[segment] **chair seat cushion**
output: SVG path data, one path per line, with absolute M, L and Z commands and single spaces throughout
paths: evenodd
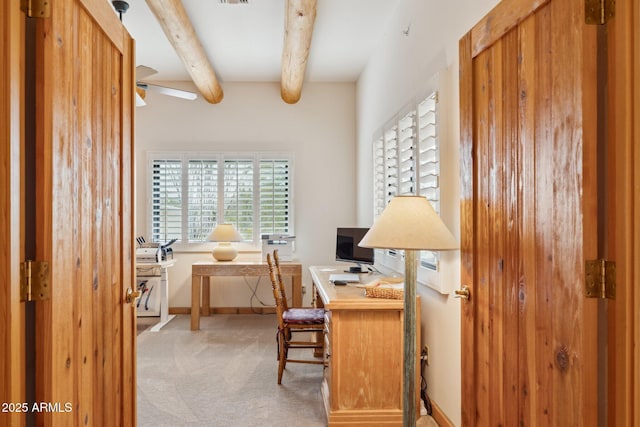
M 286 323 L 293 324 L 320 324 L 324 323 L 324 309 L 320 308 L 290 308 L 283 313 L 283 319 Z

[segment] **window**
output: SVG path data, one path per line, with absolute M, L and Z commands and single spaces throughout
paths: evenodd
M 378 217 L 393 197 L 397 195 L 415 194 L 425 196 L 439 214 L 440 205 L 439 176 L 439 151 L 437 133 L 437 93 L 433 92 L 420 103 L 410 106 L 409 111 L 400 116 L 383 128 L 379 137 L 375 139 L 373 146 L 374 152 L 373 156 L 374 218 Z M 439 256 L 437 252 L 421 251 L 420 267 L 433 270 L 438 270 Z M 396 251 L 390 250 L 384 256 L 397 257 Z
M 149 153 L 149 163 L 151 172 L 150 183 L 150 224 L 152 240 L 161 242 L 176 238 L 183 243 L 194 243 L 206 241 L 207 236 L 218 223 L 229 222 L 234 224 L 245 242 L 255 245 L 259 244 L 261 234 L 293 234 L 291 184 L 291 156 L 270 154 L 236 155 L 221 153 L 202 154 L 190 153 Z

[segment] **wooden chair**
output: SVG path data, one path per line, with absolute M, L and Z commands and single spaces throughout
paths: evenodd
M 295 359 L 289 358 L 289 349 L 323 349 L 323 342 L 315 342 L 310 339 L 314 332 L 323 332 L 324 326 L 324 309 L 310 308 L 288 308 L 284 291 L 277 250 L 274 250 L 272 259 L 271 254 L 267 254 L 267 259 L 275 302 L 278 322 L 278 328 L 276 338 L 277 343 L 278 377 L 278 384 L 281 384 L 282 376 L 287 362 L 298 363 L 323 364 L 323 360 L 303 359 Z M 306 332 L 309 336 L 308 340 L 294 340 L 295 333 Z

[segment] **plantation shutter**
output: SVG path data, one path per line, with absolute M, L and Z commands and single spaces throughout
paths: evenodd
M 188 202 L 187 206 L 188 228 L 188 241 L 204 241 L 217 223 L 218 184 L 217 186 L 218 172 L 218 162 L 215 160 L 189 160 L 188 167 Z
M 374 218 L 377 218 L 382 212 L 386 206 L 385 183 L 385 162 L 384 139 L 382 136 L 374 142 L 374 147 L 373 158 L 374 162 L 373 171 L 374 175 L 373 179 L 374 187 Z
M 440 214 L 439 161 L 439 150 L 437 134 L 437 93 L 434 92 L 418 105 L 418 150 L 419 154 L 418 169 L 418 179 L 419 183 L 418 194 L 427 198 L 431 203 L 436 212 Z M 428 251 L 422 251 L 420 261 L 422 266 L 434 269 L 438 269 L 439 253 Z
M 397 126 L 393 126 L 392 128 L 386 131 L 384 135 L 385 167 L 385 208 L 398 192 L 399 175 L 398 170 L 398 151 Z
M 180 160 L 154 160 L 151 166 L 152 170 L 151 209 L 152 213 L 151 224 L 152 241 L 159 241 L 161 242 L 173 239 L 181 239 L 182 219 L 182 165 Z
M 415 181 L 415 125 L 415 112 L 410 112 L 399 121 L 398 132 L 398 150 L 399 178 L 398 195 L 407 195 L 416 194 Z
M 289 234 L 290 230 L 290 214 L 289 210 L 290 196 L 289 160 L 260 160 L 260 195 L 259 199 L 260 207 L 260 234 Z
M 419 104 L 414 104 L 405 115 L 385 126 L 380 137 L 373 141 L 373 207 L 374 219 L 378 217 L 395 195 L 409 195 L 414 194 L 423 196 L 429 200 L 438 214 L 440 212 L 439 161 L 439 146 L 437 131 L 437 92 L 433 92 Z M 421 251 L 421 267 L 438 270 L 439 252 Z M 386 254 L 394 256 L 398 253 L 394 250 L 386 250 Z
M 253 222 L 254 208 L 253 175 L 254 171 L 253 160 L 225 160 L 223 173 L 224 191 L 224 222 L 233 223 L 243 238 L 243 240 L 249 241 L 253 241 Z

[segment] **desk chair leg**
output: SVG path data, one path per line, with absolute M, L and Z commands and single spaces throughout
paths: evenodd
M 278 369 L 278 384 L 280 385 L 281 383 L 283 372 L 285 368 L 287 356 L 287 353 L 285 345 L 285 338 L 283 335 L 283 331 L 279 329 L 278 334 L 278 356 L 279 360 Z

